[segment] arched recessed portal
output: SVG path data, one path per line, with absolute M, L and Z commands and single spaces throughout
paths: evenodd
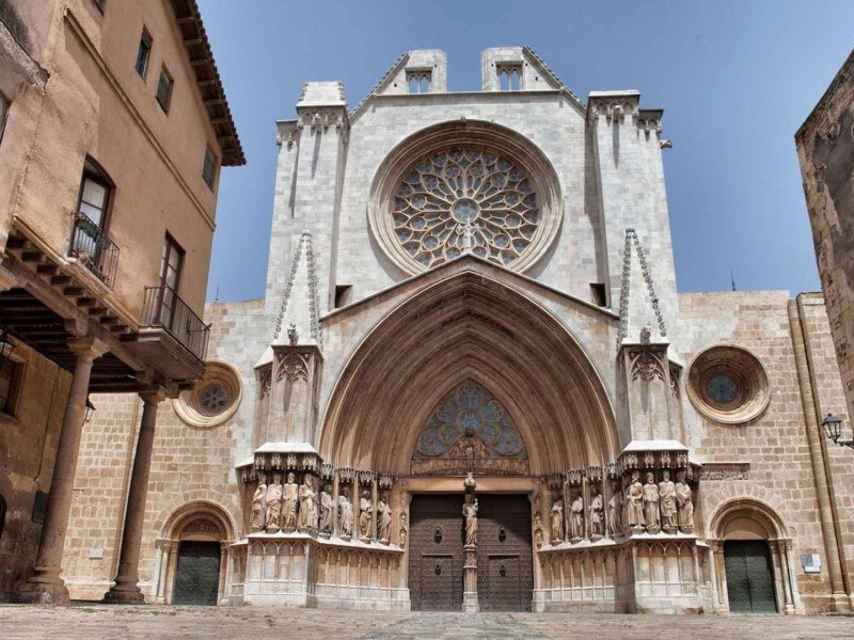
M 523 293 L 490 277 L 492 269 L 472 257 L 472 267 L 439 280 L 402 304 L 377 325 L 353 355 L 335 387 L 324 420 L 320 446 L 322 456 L 341 465 L 390 471 L 400 476 L 410 475 L 410 462 L 419 437 L 437 405 L 463 384 L 472 382 L 488 390 L 513 419 L 529 458 L 529 474 L 539 475 L 576 466 L 599 464 L 615 458 L 619 449 L 612 407 L 598 372 L 577 341 L 557 319 Z
M 723 608 L 734 613 L 769 613 L 780 612 L 793 613 L 799 606 L 797 586 L 791 564 L 791 541 L 786 537 L 784 525 L 778 514 L 769 506 L 757 500 L 749 498 L 738 498 L 726 502 L 720 506 L 711 521 L 711 543 L 716 552 L 716 565 L 718 577 L 718 591 L 721 595 Z
M 159 553 L 157 573 L 156 601 L 173 604 L 216 605 L 227 597 L 228 586 L 229 546 L 235 539 L 233 523 L 221 506 L 205 501 L 197 501 L 185 505 L 176 510 L 167 520 L 162 530 L 162 537 L 158 541 Z

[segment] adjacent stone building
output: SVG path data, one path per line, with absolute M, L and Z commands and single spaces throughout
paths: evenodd
M 854 350 L 850 347 L 854 342 L 854 52 L 853 50 L 827 90 L 795 136 L 819 270 L 836 348 L 836 353 L 847 397 L 849 413 L 854 409 Z M 850 438 L 850 430 L 845 435 Z
M 822 296 L 779 292 L 678 293 L 663 174 L 662 110 L 642 107 L 638 91 L 593 92 L 582 102 L 529 47 L 484 50 L 480 91 L 447 92 L 447 59 L 442 51 L 418 50 L 401 55 L 364 100 L 351 109 L 339 82 L 307 82 L 296 105 L 297 118 L 277 123 L 278 157 L 265 299 L 208 305 L 205 318 L 213 326 L 204 379 L 159 410 L 140 551 L 139 586 L 151 602 L 419 609 L 796 613 L 851 610 L 854 553 L 851 457 L 843 449 L 826 447 L 820 416 L 847 413 Z M 122 512 L 143 508 L 127 499 L 140 401 L 96 398 L 99 410 L 84 432 L 63 568 L 73 597 L 102 598 L 120 561 Z
M 0 601 L 67 603 L 69 593 L 60 574 L 81 434 L 93 407 L 88 394 L 119 394 L 119 403 L 129 404 L 125 393 L 142 393 L 145 409 L 135 418 L 143 430 L 134 442 L 105 440 L 91 447 L 108 446 L 106 455 L 129 450 L 137 473 L 130 500 L 145 503 L 145 482 L 157 403 L 191 385 L 203 372 L 209 330 L 202 320 L 216 210 L 219 166 L 244 164 L 243 154 L 194 0 L 116 2 L 109 0 L 0 0 Z M 109 599 L 121 602 L 141 600 L 135 576 L 141 523 L 130 511 L 123 540 L 123 563 Z M 115 518 L 114 526 L 124 530 L 125 514 L 116 502 L 104 502 L 97 507 Z

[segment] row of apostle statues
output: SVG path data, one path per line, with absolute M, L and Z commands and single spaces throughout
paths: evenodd
M 549 513 L 549 530 L 551 544 L 560 544 L 565 541 L 575 544 L 586 539 L 595 541 L 607 536 L 612 538 L 625 533 L 692 533 L 694 525 L 694 511 L 692 490 L 681 470 L 675 483 L 670 479 L 670 471 L 666 469 L 661 472 L 662 480 L 656 484 L 654 472 L 647 472 L 645 484 L 640 482 L 640 472 L 634 471 L 624 492 L 616 485 L 606 505 L 604 495 L 594 487 L 588 505 L 580 488 L 568 496 L 569 508 L 565 514 L 564 498 L 559 495 L 553 500 Z M 541 547 L 544 541 L 542 518 L 539 512 L 534 513 L 534 535 L 536 547 Z
M 336 504 L 331 485 L 326 483 L 318 494 L 311 474 L 305 474 L 302 484 L 297 484 L 295 473 L 289 472 L 283 485 L 280 481 L 281 476 L 277 474 L 269 484 L 259 481 L 252 497 L 250 517 L 250 528 L 257 532 L 264 531 L 269 533 L 286 532 L 319 533 L 328 537 L 336 531 L 341 538 L 350 539 L 354 536 L 354 525 L 357 529 L 355 536 L 364 542 L 376 539 L 385 544 L 390 543 L 392 518 L 392 511 L 388 497 L 384 492 L 380 494 L 375 508 L 369 491 L 363 491 L 358 502 L 358 514 L 355 516 L 349 486 L 342 486 Z M 400 540 L 405 541 L 407 531 L 405 514 L 401 514 Z M 376 510 L 376 536 L 374 537 L 374 514 Z

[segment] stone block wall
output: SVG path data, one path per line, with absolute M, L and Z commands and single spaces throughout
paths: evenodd
M 723 467 L 712 476 L 706 475 L 700 485 L 698 510 L 706 528 L 705 536 L 716 537 L 710 526 L 717 510 L 728 501 L 745 498 L 768 506 L 780 516 L 792 541 L 798 587 L 806 610 L 821 610 L 831 607 L 832 581 L 827 553 L 833 554 L 835 535 L 834 530 L 825 531 L 820 507 L 821 481 L 815 474 L 823 465 L 822 435 L 811 406 L 804 403 L 804 398 L 812 398 L 817 386 L 838 411 L 842 395 L 838 385 L 838 370 L 832 361 L 819 357 L 807 362 L 795 341 L 800 325 L 796 309 L 792 318 L 788 292 L 728 292 L 680 295 L 681 324 L 678 356 L 688 365 L 704 350 L 719 343 L 742 347 L 757 357 L 767 373 L 770 402 L 762 415 L 744 424 L 726 425 L 706 420 L 683 395 L 683 408 L 690 440 L 698 458 L 707 468 L 724 463 L 746 463 L 748 471 L 732 466 Z M 820 328 L 828 322 L 821 299 L 806 308 L 806 349 L 826 356 L 828 344 Z M 801 554 L 818 554 L 823 560 L 820 574 L 806 574 L 799 560 Z M 831 460 L 840 455 L 833 451 Z
M 15 405 L 14 415 L 0 414 L 0 497 L 6 504 L 5 520 L 0 523 L 0 602 L 9 600 L 16 584 L 29 576 L 34 563 L 42 528 L 42 520 L 37 516 L 36 495 L 41 491 L 45 497 L 50 490 L 54 465 L 63 416 L 69 391 L 71 375 L 24 345 L 18 344 L 12 353 L 12 358 L 22 369 L 22 380 Z
M 854 186 L 851 175 L 854 170 L 854 52 L 851 52 L 827 90 L 795 136 L 820 277 L 827 304 L 839 367 L 843 378 L 849 413 L 854 413 Z

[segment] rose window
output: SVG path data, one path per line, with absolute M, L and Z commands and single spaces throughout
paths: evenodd
M 541 225 L 541 214 L 536 193 L 525 170 L 510 159 L 485 149 L 469 147 L 437 152 L 421 159 L 405 173 L 392 201 L 392 219 L 396 240 L 407 255 L 428 269 L 469 252 L 504 266 L 509 266 L 523 256 L 537 235 Z

